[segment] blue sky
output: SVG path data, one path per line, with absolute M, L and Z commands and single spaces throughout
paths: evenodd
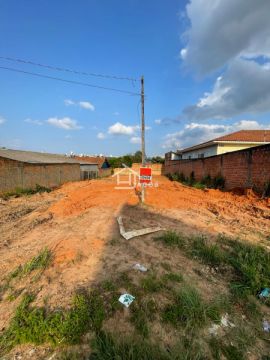
M 145 106 L 146 126 L 146 150 L 148 155 L 162 154 L 169 150 L 186 146 L 244 128 L 268 128 L 270 105 L 269 64 L 270 48 L 269 1 L 262 0 L 259 6 L 250 0 L 228 1 L 220 0 L 163 1 L 151 0 L 81 0 L 77 1 L 3 0 L 1 4 L 0 21 L 0 56 L 24 59 L 35 62 L 88 72 L 139 78 L 143 74 L 145 78 L 146 101 Z M 139 139 L 140 110 L 139 97 L 54 81 L 0 69 L 0 145 L 12 148 L 64 153 L 72 151 L 78 153 L 117 155 L 133 152 L 140 148 Z M 110 80 L 55 71 L 0 59 L 0 67 L 8 67 L 78 81 L 136 92 L 140 90 L 140 84 L 121 80 Z

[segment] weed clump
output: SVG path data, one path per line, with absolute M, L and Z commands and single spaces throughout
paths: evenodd
M 205 238 L 203 237 L 196 237 L 193 241 L 191 246 L 192 246 L 190 252 L 193 257 L 198 258 L 203 262 L 208 265 L 214 267 L 218 266 L 222 264 L 224 260 L 224 256 L 222 251 L 219 245 L 215 244 L 208 244 Z
M 166 306 L 163 312 L 163 320 L 171 323 L 176 327 L 180 325 L 191 329 L 195 328 L 199 328 L 203 327 L 207 323 L 207 319 L 211 319 L 215 321 L 218 321 L 220 317 L 220 310 L 218 304 L 205 304 L 200 295 L 196 289 L 186 285 L 187 286 L 182 287 L 179 292 L 175 296 L 174 303 Z
M 236 279 L 232 283 L 232 287 L 236 293 L 250 294 L 255 295 L 263 288 L 270 286 L 270 253 L 261 246 L 244 243 L 237 240 L 223 239 L 230 247 L 229 251 L 228 260 L 229 264 L 233 267 L 236 273 Z
M 18 197 L 30 195 L 38 193 L 51 192 L 51 189 L 44 186 L 42 186 L 38 184 L 36 184 L 35 188 L 16 188 L 15 190 L 6 192 L 0 195 L 4 200 L 7 200 L 12 197 Z
M 17 309 L 14 317 L 11 321 L 9 328 L 3 334 L 0 338 L 0 350 L 7 350 L 18 344 L 29 343 L 39 344 L 47 342 L 53 344 L 65 343 L 68 344 L 75 344 L 79 342 L 83 334 L 88 330 L 100 330 L 104 317 L 104 312 L 103 305 L 99 297 L 95 292 L 88 295 L 78 294 L 74 297 L 72 309 L 68 310 L 61 309 L 51 312 L 47 311 L 45 308 L 30 307 L 35 298 L 32 294 L 25 295 L 21 303 Z
M 176 246 L 180 248 L 182 248 L 185 246 L 186 242 L 186 238 L 181 234 L 177 233 L 173 231 L 167 231 L 160 236 L 155 238 L 155 240 L 163 242 L 165 245 L 170 246 Z

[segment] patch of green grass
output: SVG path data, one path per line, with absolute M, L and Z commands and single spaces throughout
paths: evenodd
M 49 188 L 45 187 L 38 184 L 37 183 L 35 188 L 16 188 L 15 190 L 7 192 L 0 194 L 0 197 L 4 199 L 5 200 L 7 200 L 12 197 L 19 197 L 27 195 L 31 195 L 37 193 L 49 192 L 52 190 Z
M 235 295 L 244 296 L 251 294 L 256 296 L 261 289 L 266 287 L 270 287 L 270 253 L 265 249 L 262 246 L 246 243 L 236 240 L 226 238 L 222 238 L 222 241 L 229 246 L 229 253 L 227 256 L 227 261 L 234 269 L 237 277 L 232 282 L 231 287 Z
M 182 326 L 192 329 L 193 328 L 200 328 L 206 325 L 207 319 L 211 319 L 215 321 L 218 321 L 220 317 L 220 313 L 221 309 L 218 305 L 214 303 L 210 304 L 206 304 L 202 299 L 200 295 L 196 289 L 186 285 L 181 288 L 179 292 L 175 294 L 174 303 L 167 306 L 164 308 L 162 316 L 164 321 L 172 323 L 175 327 Z
M 44 269 L 48 266 L 52 259 L 52 251 L 47 248 L 43 249 L 38 255 L 34 257 L 22 267 L 21 276 L 23 276 L 37 269 Z
M 155 274 L 151 274 L 142 278 L 140 282 L 141 286 L 144 291 L 148 293 L 157 292 L 163 289 L 164 287 L 164 281 L 163 283 L 162 279 L 158 279 Z
M 206 187 L 206 185 L 200 182 L 195 182 L 192 186 L 197 189 L 199 189 L 204 190 Z
M 224 256 L 223 252 L 218 244 L 213 244 L 207 243 L 206 238 L 204 237 L 197 237 L 193 239 L 190 252 L 192 256 L 197 258 L 199 259 L 206 264 L 214 267 L 219 266 L 224 262 Z
M 50 263 L 52 259 L 52 251 L 46 248 L 40 252 L 37 256 L 33 257 L 30 261 L 23 265 L 21 265 L 14 270 L 14 271 L 9 274 L 8 278 L 11 279 L 18 277 L 22 277 L 28 274 L 37 269 L 45 269 Z
M 150 343 L 146 341 L 130 338 L 130 336 L 125 337 L 125 339 L 121 339 L 115 340 L 112 335 L 104 332 L 100 332 L 97 336 L 95 340 L 92 345 L 94 349 L 92 354 L 90 355 L 89 360 L 116 360 L 120 359 L 127 360 L 172 360 L 168 352 L 159 347 L 159 345 Z
M 65 310 L 61 309 L 50 312 L 44 308 L 38 307 L 30 307 L 35 297 L 30 294 L 26 295 L 17 309 L 15 315 L 11 321 L 9 327 L 0 338 L 0 349 L 2 352 L 11 348 L 18 344 L 29 343 L 39 344 L 46 343 L 57 344 L 61 343 L 65 344 L 74 344 L 80 342 L 81 336 L 89 330 L 99 331 L 105 316 L 105 312 L 103 307 L 103 303 L 97 293 L 91 293 L 87 295 L 83 294 L 79 294 L 74 297 L 73 305 L 70 310 Z
M 168 281 L 175 282 L 181 282 L 183 281 L 183 277 L 182 274 L 181 274 L 170 272 L 171 273 L 164 274 L 162 277 L 162 281 L 164 282 Z
M 40 252 L 37 256 L 33 257 L 30 261 L 23 265 L 18 266 L 17 268 L 7 275 L 7 276 L 3 282 L 0 287 L 0 297 L 11 287 L 10 285 L 13 279 L 20 278 L 26 275 L 27 275 L 33 271 L 38 269 L 43 270 L 49 265 L 52 260 L 52 251 L 46 248 Z M 38 279 L 37 277 L 36 280 Z
M 176 246 L 180 248 L 183 248 L 186 244 L 186 239 L 183 235 L 173 231 L 168 231 L 166 232 L 160 236 L 155 238 L 155 240 L 160 241 L 167 246 Z
M 134 325 L 136 330 L 144 337 L 148 337 L 149 333 L 149 330 L 148 321 L 153 321 L 155 317 L 155 315 L 158 309 L 157 305 L 154 299 L 143 299 L 137 298 L 137 301 L 135 301 L 130 310 L 131 312 L 131 321 Z

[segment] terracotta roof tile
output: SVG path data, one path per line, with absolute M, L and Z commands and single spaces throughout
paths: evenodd
M 229 141 L 258 142 L 270 142 L 270 130 L 243 130 L 219 137 L 213 140 L 214 141 Z

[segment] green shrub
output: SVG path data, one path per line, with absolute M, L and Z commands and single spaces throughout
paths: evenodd
M 214 177 L 212 182 L 214 190 L 215 189 L 220 189 L 220 190 L 224 189 L 225 185 L 225 181 L 224 177 L 220 174 L 215 177 Z
M 206 187 L 210 188 L 212 185 L 212 179 L 210 175 L 208 173 L 208 175 L 203 177 L 201 181 L 201 183 L 205 185 Z
M 270 197 L 270 180 L 266 182 L 264 186 L 263 197 Z

